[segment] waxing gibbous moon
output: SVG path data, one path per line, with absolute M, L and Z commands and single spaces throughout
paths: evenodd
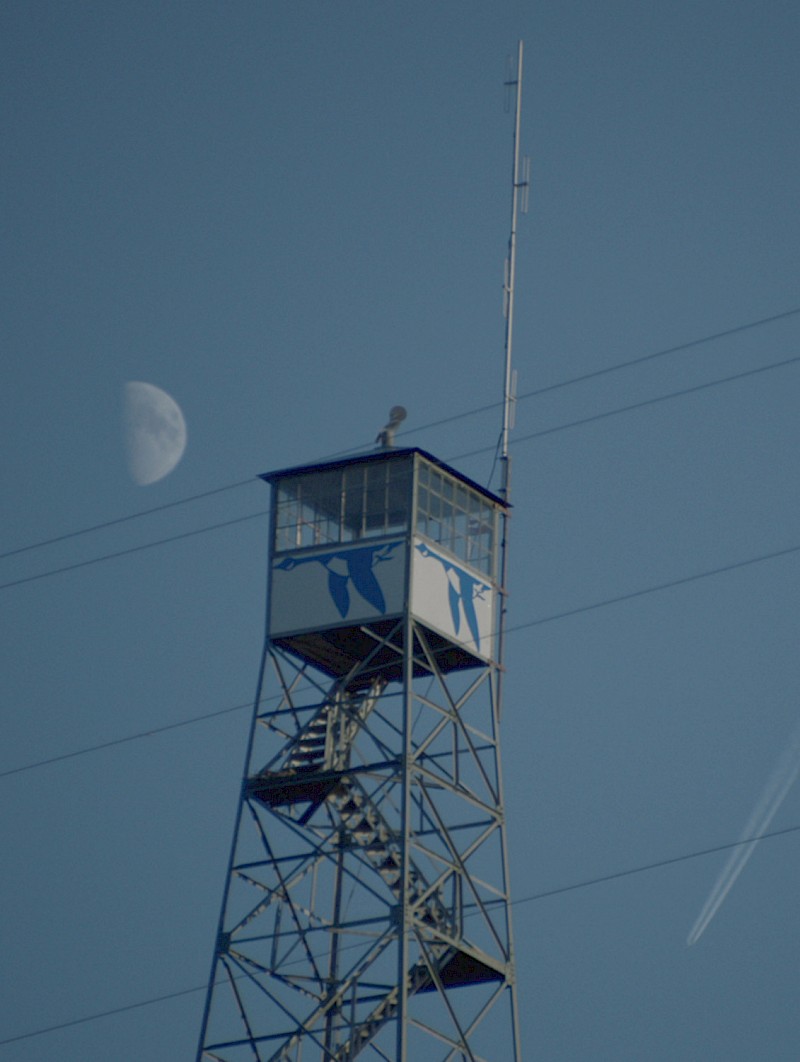
M 171 396 L 154 385 L 144 382 L 129 381 L 125 384 L 124 407 L 124 437 L 128 467 L 133 480 L 141 486 L 152 484 L 163 478 L 175 468 L 183 456 L 187 440 L 186 423 L 181 409 Z

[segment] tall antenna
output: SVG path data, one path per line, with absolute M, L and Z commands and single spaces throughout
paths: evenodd
M 508 94 L 515 88 L 513 151 L 511 224 L 505 270 L 504 293 L 504 312 L 506 317 L 502 428 L 499 446 L 501 477 L 499 496 L 509 506 L 511 475 L 509 449 L 509 435 L 513 425 L 513 417 L 516 394 L 516 373 L 512 367 L 513 318 L 516 264 L 516 236 L 519 211 L 527 212 L 529 181 L 529 158 L 525 158 L 520 173 L 520 135 L 523 58 L 523 41 L 519 40 L 516 77 L 511 73 L 505 85 Z M 502 535 L 500 550 L 500 584 L 503 588 L 500 600 L 497 639 L 498 660 L 503 662 L 508 605 L 507 588 L 508 568 L 508 546 L 510 510 L 506 509 L 501 517 Z M 498 672 L 497 685 L 497 720 L 499 725 L 502 702 L 503 669 Z
M 519 144 L 520 135 L 523 58 L 523 43 L 521 39 L 518 44 L 517 70 L 515 78 L 511 77 L 505 83 L 507 90 L 515 89 L 511 225 L 505 269 L 504 292 L 504 309 L 506 321 L 503 397 L 503 415 L 500 448 L 501 482 L 499 494 L 507 503 L 510 499 L 510 475 L 509 434 L 513 424 L 513 410 L 515 399 L 515 373 L 512 367 L 513 318 L 516 263 L 516 237 L 518 213 L 527 211 L 529 180 L 529 159 L 525 157 L 521 168 Z

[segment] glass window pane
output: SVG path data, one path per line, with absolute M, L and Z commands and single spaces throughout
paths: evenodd
M 360 537 L 363 529 L 364 505 L 364 469 L 361 465 L 344 470 L 344 507 L 343 534 L 352 539 Z
M 452 505 L 445 500 L 442 507 L 442 526 L 443 534 L 442 543 L 452 548 L 452 542 L 454 534 L 454 514 Z
M 462 510 L 456 510 L 455 515 L 455 522 L 454 533 L 455 531 L 454 550 L 458 556 L 465 560 L 470 560 L 468 544 L 468 514 Z
M 409 506 L 410 502 L 411 469 L 410 462 L 405 462 L 388 467 L 389 477 L 387 485 L 385 530 L 389 532 L 408 527 L 410 516 Z
M 465 545 L 465 539 L 456 533 L 452 541 L 452 552 L 459 558 L 467 561 Z
M 350 466 L 344 468 L 314 472 L 285 479 L 277 486 L 274 549 L 282 551 L 352 541 L 364 536 L 376 536 L 402 530 L 408 527 L 411 475 L 411 463 L 397 460 Z
M 364 531 L 368 534 L 381 534 L 384 530 L 386 511 L 386 495 L 387 473 L 388 469 L 386 465 L 374 465 L 366 467 L 365 501 L 365 510 Z

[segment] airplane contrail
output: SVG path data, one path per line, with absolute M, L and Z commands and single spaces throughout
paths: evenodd
M 717 912 L 750 858 L 757 844 L 758 839 L 745 843 L 750 838 L 757 838 L 766 831 L 800 772 L 800 728 L 797 728 L 789 745 L 780 757 L 761 794 L 758 801 L 743 830 L 740 840 L 741 846 L 732 851 L 687 938 L 688 947 L 696 943 Z

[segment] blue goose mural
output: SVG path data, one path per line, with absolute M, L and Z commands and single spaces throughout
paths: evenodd
M 448 581 L 448 600 L 455 633 L 459 633 L 462 612 L 476 646 L 480 652 L 480 631 L 474 603 L 476 598 L 483 599 L 490 586 L 469 573 L 458 565 L 435 552 L 423 543 L 418 543 L 415 548 L 424 556 L 437 560 L 443 567 Z
M 351 605 L 350 586 L 368 603 L 382 614 L 387 610 L 384 594 L 373 570 L 375 566 L 390 559 L 394 550 L 402 543 L 394 542 L 364 547 L 346 549 L 308 557 L 289 556 L 274 566 L 279 569 L 290 570 L 304 564 L 319 564 L 328 571 L 328 587 L 331 598 L 342 618 L 346 618 Z

